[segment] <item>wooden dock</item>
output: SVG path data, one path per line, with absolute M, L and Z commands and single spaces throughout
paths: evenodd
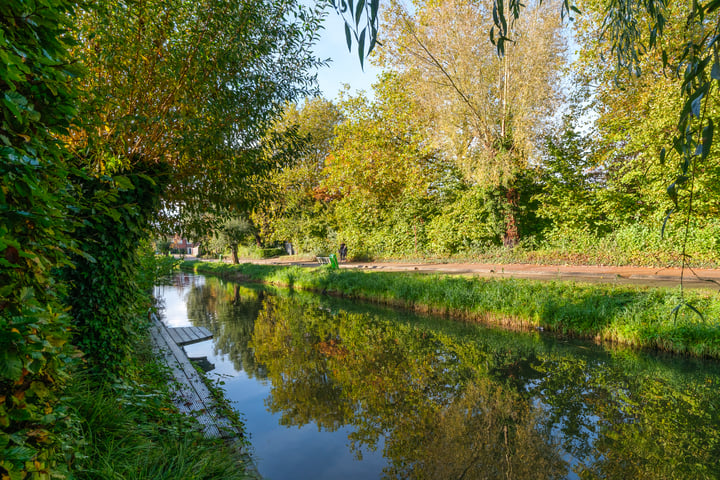
M 213 338 L 211 332 L 203 327 L 191 327 L 169 328 L 152 313 L 152 320 L 151 335 L 155 351 L 170 369 L 173 377 L 170 383 L 176 405 L 180 411 L 197 419 L 202 426 L 205 436 L 215 438 L 222 438 L 230 443 L 237 442 L 242 466 L 250 480 L 263 480 L 252 458 L 240 441 L 241 434 L 228 420 L 217 412 L 214 401 L 209 390 L 188 357 L 182 346 L 206 340 Z
M 204 327 L 179 327 L 175 328 L 166 328 L 172 340 L 180 347 L 208 340 L 212 338 L 212 333 Z
M 209 437 L 236 438 L 239 434 L 226 418 L 219 416 L 216 411 L 215 404 L 209 390 L 196 370 L 189 360 L 182 346 L 212 338 L 212 334 L 206 328 L 198 327 L 168 328 L 153 314 L 153 325 L 150 329 L 155 349 L 172 372 L 174 382 L 171 382 L 176 405 L 180 411 L 196 418 L 203 427 L 205 435 Z

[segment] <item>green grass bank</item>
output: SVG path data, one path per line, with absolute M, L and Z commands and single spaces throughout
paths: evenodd
M 417 311 L 444 315 L 461 320 L 481 322 L 521 329 L 539 328 L 559 334 L 687 355 L 720 358 L 720 297 L 715 293 L 699 290 L 685 293 L 683 298 L 678 289 L 649 288 L 606 284 L 588 284 L 565 281 L 548 282 L 516 279 L 489 279 L 477 277 L 399 272 L 375 272 L 249 264 L 234 265 L 187 260 L 179 265 L 182 270 L 244 280 L 249 280 L 392 305 Z M 701 316 L 692 309 L 702 312 Z
M 135 360 L 130 378 L 114 379 L 87 371 L 78 372 L 64 393 L 77 421 L 73 423 L 71 437 L 72 453 L 68 458 L 68 466 L 73 478 L 80 480 L 101 479 L 217 479 L 240 480 L 252 478 L 253 468 L 239 446 L 220 439 L 205 438 L 202 427 L 196 419 L 179 412 L 173 403 L 168 383 L 169 372 L 151 350 L 149 336 L 142 339 L 134 348 Z M 225 414 L 241 428 L 240 422 L 227 403 L 220 399 Z

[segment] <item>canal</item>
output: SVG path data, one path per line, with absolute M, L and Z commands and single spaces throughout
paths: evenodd
M 204 326 L 214 334 L 213 340 L 185 347 L 190 357 L 206 357 L 212 368 L 207 374 L 218 381 L 244 419 L 259 472 L 267 479 L 477 479 L 484 478 L 541 479 L 705 479 L 720 478 L 720 363 L 602 346 L 532 332 L 512 332 L 295 291 L 228 282 L 209 277 L 179 273 L 172 286 L 155 287 L 167 326 Z

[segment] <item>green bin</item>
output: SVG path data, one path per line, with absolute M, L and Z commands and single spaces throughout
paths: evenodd
M 330 268 L 333 269 L 337 269 L 339 268 L 336 254 L 335 255 L 334 253 L 329 255 L 330 264 Z

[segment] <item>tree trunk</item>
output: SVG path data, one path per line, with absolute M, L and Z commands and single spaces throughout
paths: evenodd
M 520 239 L 516 216 L 519 197 L 519 193 L 517 189 L 513 187 L 507 188 L 506 195 L 507 207 L 505 221 L 505 233 L 503 239 L 503 243 L 505 247 L 512 248 L 518 244 Z
M 264 242 L 263 242 L 261 237 L 260 236 L 256 231 L 254 234 L 255 242 L 256 240 L 256 245 L 260 248 L 264 248 Z
M 232 263 L 235 264 L 239 264 L 238 252 L 238 248 L 237 244 L 233 244 L 231 247 L 232 257 Z

